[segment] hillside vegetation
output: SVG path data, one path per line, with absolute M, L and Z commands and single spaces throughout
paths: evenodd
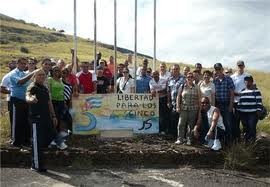
M 36 57 L 39 61 L 45 57 L 48 57 L 56 59 L 63 58 L 66 62 L 70 62 L 71 58 L 70 52 L 70 48 L 73 48 L 73 36 L 69 35 L 66 35 L 62 32 L 57 31 L 53 28 L 49 28 L 41 27 L 33 23 L 27 23 L 23 20 L 17 20 L 2 14 L 0 14 L 0 44 L 1 74 L 0 78 L 8 71 L 7 64 L 11 59 L 15 59 L 22 56 L 29 57 Z M 270 77 L 270 73 L 266 73 L 253 71 L 249 71 L 254 77 L 258 87 L 263 92 L 263 102 L 270 111 L 270 85 L 267 81 Z M 94 49 L 93 41 L 81 38 L 78 38 L 78 56 L 81 61 L 86 60 L 91 61 L 94 57 L 93 53 Z M 97 50 L 101 51 L 104 59 L 108 59 L 110 55 L 114 55 L 113 46 L 111 45 L 98 43 Z M 258 127 L 262 130 L 270 134 L 270 117 L 259 123 Z M 126 57 L 126 53 L 132 52 L 128 49 L 118 48 L 118 55 L 117 62 L 123 62 Z M 141 64 L 143 58 L 147 57 L 147 58 L 151 59 L 151 57 L 143 54 L 138 54 L 138 64 Z M 21 51 L 22 47 L 28 49 L 27 53 Z M 181 64 L 182 68 L 185 64 Z M 151 63 L 149 67 L 152 67 Z

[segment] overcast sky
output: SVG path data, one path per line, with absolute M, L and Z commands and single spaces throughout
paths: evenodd
M 206 67 L 211 67 L 215 62 L 220 62 L 226 66 L 234 67 L 236 60 L 241 59 L 246 62 L 246 67 L 250 69 L 264 70 L 270 72 L 270 0 L 161 0 L 157 0 L 157 58 L 161 60 L 190 63 L 200 62 Z M 68 33 L 73 34 L 73 0 L 0 0 L 1 4 L 0 9 L 1 13 L 30 22 L 36 23 L 42 26 L 53 27 L 57 29 L 63 29 Z M 138 0 L 138 52 L 153 56 L 153 0 Z M 134 50 L 134 0 L 117 0 L 117 8 L 118 46 Z M 114 35 L 113 30 L 113 0 L 97 0 L 97 39 L 102 42 L 106 43 L 113 44 Z M 77 0 L 77 30 L 79 36 L 93 39 L 93 0 Z

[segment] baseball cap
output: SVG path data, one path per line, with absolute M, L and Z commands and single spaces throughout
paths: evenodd
M 244 61 L 240 60 L 238 61 L 237 62 L 237 66 L 244 66 L 244 64 L 245 66 Z
M 244 81 L 253 81 L 253 77 L 250 75 L 246 75 L 248 76 L 244 77 Z
M 220 69 L 224 68 L 223 67 L 221 63 L 216 63 L 214 66 L 214 68 L 215 70 Z

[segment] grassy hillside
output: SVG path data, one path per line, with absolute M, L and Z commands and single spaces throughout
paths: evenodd
M 1 72 L 0 79 L 8 71 L 7 64 L 11 59 L 15 59 L 22 56 L 31 57 L 36 57 L 39 61 L 45 57 L 48 57 L 57 59 L 61 58 L 68 62 L 71 60 L 70 50 L 73 46 L 73 37 L 69 35 L 66 35 L 53 29 L 38 26 L 37 24 L 31 23 L 27 23 L 23 20 L 19 20 L 0 14 L 0 46 Z M 267 78 L 270 78 L 270 73 L 257 72 L 253 71 L 252 73 L 260 90 L 262 91 L 264 98 L 264 103 L 270 112 L 270 85 L 267 81 Z M 93 51 L 93 42 L 79 37 L 78 42 L 78 56 L 80 60 L 91 60 L 94 58 Z M 114 55 L 113 46 L 111 45 L 99 43 L 97 47 L 97 50 L 101 51 L 104 59 L 108 59 L 110 55 Z M 270 134 L 270 117 L 269 117 L 263 121 L 260 121 L 259 129 L 264 131 Z M 126 57 L 126 53 L 132 52 L 130 50 L 119 48 L 118 51 L 118 63 L 123 62 Z M 140 64 L 145 56 L 150 59 L 151 57 L 141 54 L 138 56 L 138 63 Z M 24 47 L 28 49 L 28 53 L 21 52 L 21 47 Z M 5 120 L 1 117 L 1 137 L 3 129 L 2 125 Z M 152 67 L 151 63 L 149 67 Z M 182 63 L 181 66 L 185 66 Z M 1 109 L 3 108 L 1 103 Z

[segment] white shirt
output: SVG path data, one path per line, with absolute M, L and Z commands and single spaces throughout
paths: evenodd
M 208 111 L 207 110 L 207 115 L 209 126 L 211 126 L 213 117 L 214 110 L 217 108 L 213 106 L 212 105 Z M 221 128 L 221 129 L 225 130 L 225 125 L 224 127 L 223 119 L 220 113 L 217 123 L 217 127 Z
M 164 75 L 161 75 L 161 71 L 159 77 L 161 78 L 159 79 L 163 79 L 167 80 L 171 77 L 171 73 L 168 71 L 166 71 Z
M 141 74 L 142 68 L 140 65 L 137 69 L 136 74 L 138 76 L 142 75 Z
M 129 78 L 128 81 L 125 81 L 124 77 L 119 77 L 117 80 L 117 84 L 119 85 L 119 89 L 123 92 L 121 93 L 131 93 L 131 89 L 132 87 L 135 88 L 135 83 L 133 78 Z
M 152 78 L 149 83 L 150 91 L 161 91 L 166 89 L 167 84 L 167 80 L 165 79 L 159 79 L 159 81 L 157 82 L 153 79 L 155 78 Z
M 214 83 L 210 82 L 207 84 L 205 84 L 202 80 L 199 84 L 200 89 L 202 96 L 208 97 L 210 101 L 210 103 L 212 103 L 211 98 L 212 100 L 212 95 L 215 94 L 215 87 Z
M 244 78 L 249 75 L 251 74 L 244 72 L 244 73 L 240 75 L 240 74 L 237 73 L 239 72 L 235 72 L 232 76 L 231 74 L 231 77 L 235 86 L 235 90 L 234 91 L 235 93 L 239 93 L 244 89 L 246 88 L 245 81 L 244 83 Z M 239 102 L 240 97 L 239 96 L 235 96 L 234 98 L 234 102 Z
M 6 89 L 10 91 L 11 87 L 10 77 L 12 73 L 13 70 L 9 72 L 10 73 L 5 74 L 3 78 L 2 79 L 0 87 L 1 85 L 1 87 L 5 87 Z M 9 101 L 10 101 L 10 96 L 8 93 L 7 96 L 6 100 Z

